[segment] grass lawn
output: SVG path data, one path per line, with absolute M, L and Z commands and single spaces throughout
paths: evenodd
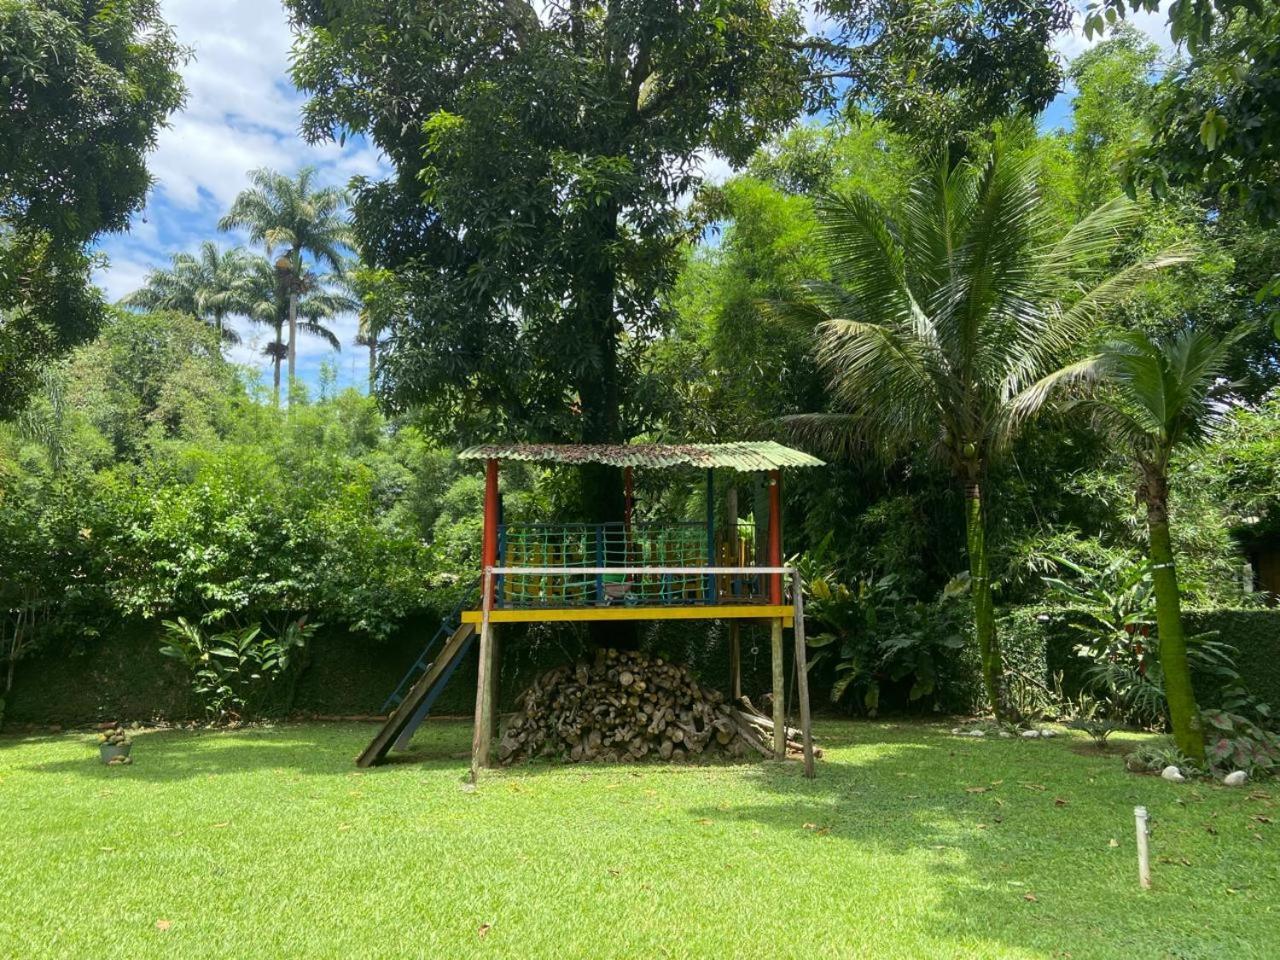
M 132 768 L 100 766 L 90 733 L 0 737 L 0 958 L 274 957 L 751 958 L 1118 957 L 1280 957 L 1279 787 L 1177 786 L 1125 773 L 1116 756 L 1098 756 L 1079 737 L 1040 742 L 960 739 L 936 725 L 826 722 L 817 728 L 828 754 L 811 783 L 793 765 L 528 767 L 489 773 L 475 791 L 464 787 L 468 726 L 434 721 L 418 735 L 414 761 L 360 773 L 351 760 L 373 732 L 371 725 L 289 725 L 224 733 L 165 731 L 138 735 Z M 1137 889 L 1132 809 L 1137 802 L 1152 811 L 1155 890 Z

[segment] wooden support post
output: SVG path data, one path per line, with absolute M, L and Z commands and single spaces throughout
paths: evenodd
M 733 565 L 744 565 L 746 561 L 740 556 L 739 547 L 740 540 L 738 525 L 738 494 L 736 483 L 729 485 L 726 495 L 726 511 L 727 523 L 723 540 L 730 546 L 725 555 L 729 563 Z M 741 578 L 737 575 L 733 575 L 730 586 L 732 596 L 736 598 L 741 595 Z
M 737 620 L 730 620 L 729 625 L 729 677 L 731 697 L 735 701 L 741 698 L 742 694 L 741 669 L 741 644 L 740 625 Z
M 706 472 L 706 503 L 705 508 L 706 526 L 705 530 L 707 565 L 712 566 L 716 565 L 717 561 L 715 549 L 715 523 L 714 470 L 709 468 Z M 708 604 L 713 604 L 717 602 L 717 582 L 715 576 L 708 574 L 705 579 L 705 594 L 704 601 Z
M 782 563 L 782 551 L 780 471 L 774 470 L 769 473 L 769 485 L 768 566 L 780 567 Z M 776 605 L 783 602 L 782 575 L 770 575 L 770 590 L 771 602 Z
M 808 683 L 807 678 L 807 656 L 804 617 L 804 606 L 803 583 L 797 570 L 793 575 L 794 630 L 795 664 L 804 760 L 804 773 L 807 778 L 812 779 L 815 775 L 815 770 Z
M 776 759 L 785 759 L 786 741 L 785 708 L 785 682 L 783 640 L 783 619 L 774 617 L 771 622 L 772 676 L 774 739 L 774 754 Z
M 487 567 L 482 580 L 482 618 L 480 630 L 479 655 L 472 751 L 471 778 L 474 784 L 479 770 L 488 766 L 493 723 L 493 686 L 492 681 L 494 661 L 493 626 L 489 617 L 492 601 L 493 575 Z
M 490 649 L 489 654 L 489 690 L 488 695 L 490 706 L 488 734 L 490 744 L 496 739 L 499 732 L 500 710 L 500 682 L 502 647 L 501 642 L 501 632 L 496 624 L 491 622 L 489 628 Z

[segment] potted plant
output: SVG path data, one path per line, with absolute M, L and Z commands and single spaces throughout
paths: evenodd
M 104 764 L 111 765 L 127 765 L 132 763 L 130 752 L 132 743 L 125 730 L 121 726 L 118 725 L 101 733 L 99 746 L 101 759 Z

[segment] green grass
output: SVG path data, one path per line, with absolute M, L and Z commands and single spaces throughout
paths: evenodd
M 1099 756 L 1079 736 L 1040 742 L 960 739 L 933 725 L 825 722 L 818 731 L 828 750 L 815 782 L 804 781 L 793 763 L 722 766 L 535 766 L 487 774 L 473 792 L 464 786 L 469 729 L 459 723 L 431 723 L 418 738 L 415 761 L 359 773 L 351 760 L 373 731 L 369 725 L 292 725 L 223 733 L 168 731 L 137 736 L 132 768 L 103 768 L 88 733 L 0 739 L 0 958 L 255 957 L 767 958 L 1102 957 L 1274 957 L 1280 954 L 1280 861 L 1277 840 L 1280 789 L 1179 785 L 1125 773 L 1117 756 Z M 1152 811 L 1155 890 L 1137 889 L 1132 811 L 1136 802 Z

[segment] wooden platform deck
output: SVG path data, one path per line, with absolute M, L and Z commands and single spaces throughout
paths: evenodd
M 781 619 L 784 626 L 792 626 L 794 609 L 791 604 L 739 604 L 712 605 L 625 605 L 566 607 L 498 607 L 490 610 L 490 623 L 597 621 L 695 620 L 701 619 L 770 620 Z M 462 622 L 476 624 L 482 621 L 482 610 L 462 611 Z

